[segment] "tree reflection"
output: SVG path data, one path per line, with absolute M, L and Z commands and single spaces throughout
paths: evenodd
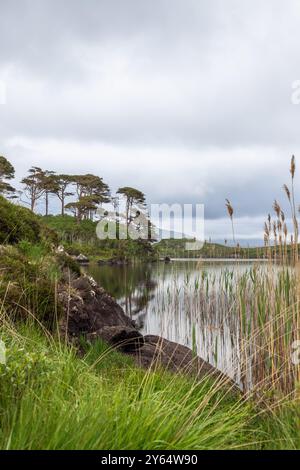
M 126 314 L 137 321 L 138 325 L 142 327 L 144 317 L 147 312 L 147 307 L 149 303 L 154 297 L 154 292 L 157 284 L 153 277 L 152 265 L 138 264 L 137 265 L 109 266 L 110 265 L 94 266 L 89 266 L 88 273 L 111 295 L 115 298 L 124 309 Z

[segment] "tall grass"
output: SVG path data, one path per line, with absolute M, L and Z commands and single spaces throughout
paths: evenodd
M 234 279 L 234 285 L 229 285 L 226 279 L 224 291 L 223 285 L 219 285 L 218 293 L 214 301 L 215 309 L 219 309 L 225 318 L 229 311 L 237 320 L 235 327 L 239 345 L 238 352 L 239 358 L 238 363 L 241 370 L 241 379 L 244 389 L 263 384 L 268 387 L 271 383 L 273 387 L 287 393 L 293 391 L 300 378 L 299 364 L 292 363 L 292 347 L 300 337 L 299 288 L 298 244 L 299 232 L 296 210 L 294 182 L 296 170 L 295 156 L 293 155 L 290 162 L 291 190 L 285 183 L 283 188 L 290 205 L 293 233 L 288 244 L 288 229 L 285 214 L 277 200 L 274 201 L 273 208 L 275 215 L 275 220 L 269 214 L 264 226 L 265 257 L 270 261 L 266 269 L 254 269 Z M 234 210 L 227 198 L 226 205 L 228 214 L 231 220 L 233 230 L 233 216 Z M 224 296 L 230 305 L 219 305 Z M 273 261 L 281 265 L 281 269 L 274 268 Z M 220 284 L 223 284 L 221 275 Z M 294 265 L 294 269 L 289 268 Z
M 275 390 L 288 395 L 294 391 L 299 379 L 299 365 L 293 362 L 293 345 L 300 337 L 299 284 L 299 272 L 296 268 L 276 265 L 272 263 L 257 264 L 250 267 L 237 264 L 232 269 L 217 268 L 213 270 L 207 269 L 207 264 L 200 261 L 197 268 L 194 263 L 193 271 L 184 275 L 176 270 L 176 264 L 167 278 L 160 277 L 148 314 L 150 325 L 157 324 L 157 332 L 164 336 L 192 347 L 202 357 L 234 379 L 246 393 L 255 389 L 261 394 L 265 391 Z
M 75 350 L 47 336 L 35 325 L 14 327 L 7 322 L 1 326 L 1 335 L 7 346 L 7 367 L 0 366 L 0 448 L 5 449 L 200 449 L 257 448 L 297 448 L 299 443 L 293 424 L 290 406 L 279 411 L 274 407 L 264 409 L 255 407 L 251 401 L 223 389 L 219 383 L 208 378 L 198 381 L 179 375 L 171 375 L 161 370 L 145 371 L 135 368 L 130 359 L 109 350 L 101 343 L 95 343 L 93 347 L 88 348 L 80 360 Z

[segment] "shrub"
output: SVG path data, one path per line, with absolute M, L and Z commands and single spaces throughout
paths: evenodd
M 35 214 L 27 208 L 14 204 L 8 201 L 2 196 L 0 196 L 0 244 L 16 244 L 23 240 L 25 240 L 35 244 L 42 241 L 49 245 L 58 243 L 58 235 L 54 230 L 43 223 L 43 219 Z
M 7 313 L 12 320 L 26 319 L 34 316 L 44 323 L 48 327 L 52 327 L 60 310 L 55 297 L 55 284 L 58 278 L 59 272 L 55 259 L 48 254 L 37 258 L 29 257 L 29 246 L 23 245 L 23 251 L 15 247 L 2 247 L 0 250 L 0 295 L 2 307 Z M 35 255 L 39 253 L 38 248 Z

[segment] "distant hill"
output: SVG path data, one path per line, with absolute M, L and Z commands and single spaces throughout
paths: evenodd
M 184 237 L 183 239 L 164 239 L 156 243 L 155 247 L 161 257 L 180 258 L 237 258 L 235 257 L 243 258 L 247 258 L 251 259 L 264 257 L 264 249 L 261 247 L 253 248 L 236 247 L 228 246 L 217 243 L 211 243 L 205 242 L 201 250 L 192 251 L 186 250 L 186 243 L 192 240 Z

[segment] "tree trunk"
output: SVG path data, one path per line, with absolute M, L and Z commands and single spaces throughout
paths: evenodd
M 129 223 L 130 223 L 129 216 L 130 204 L 129 200 L 127 200 L 126 205 L 126 226 L 128 231 Z
M 61 215 L 64 216 L 65 214 L 65 202 L 64 197 L 63 195 L 61 201 L 62 205 L 61 210 Z
M 48 216 L 49 210 L 49 193 L 46 191 L 45 197 L 46 207 L 45 215 Z

